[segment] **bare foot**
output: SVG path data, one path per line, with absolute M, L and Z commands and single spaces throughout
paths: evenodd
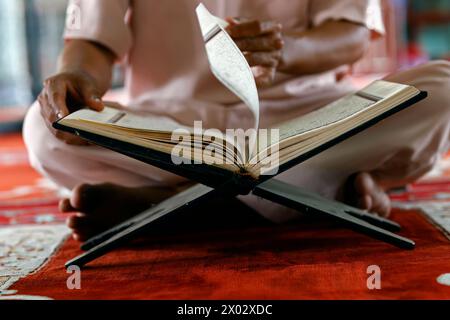
M 344 202 L 357 207 L 379 215 L 385 217 L 389 216 L 391 209 L 391 205 L 389 197 L 381 185 L 374 176 L 367 172 L 360 172 L 349 177 L 345 184 L 341 193 L 341 197 Z
M 130 188 L 107 183 L 96 185 L 83 184 L 78 186 L 73 190 L 71 198 L 61 200 L 59 205 L 61 212 L 78 212 L 67 219 L 67 224 L 73 231 L 73 237 L 79 241 L 84 241 L 93 236 L 147 209 L 152 205 L 160 202 L 174 194 L 175 190 L 167 188 L 144 187 L 136 188 Z

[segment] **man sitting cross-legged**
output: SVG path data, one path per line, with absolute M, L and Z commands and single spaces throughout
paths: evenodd
M 61 201 L 61 211 L 78 213 L 67 220 L 76 238 L 82 240 L 182 190 L 192 182 L 108 150 L 88 144 L 74 136 L 54 130 L 51 123 L 82 107 L 88 107 L 100 111 L 103 107 L 102 97 L 110 87 L 113 64 L 119 59 L 124 61 L 126 68 L 126 109 L 166 115 L 192 127 L 194 120 L 202 120 L 205 127 L 220 129 L 246 127 L 253 120 L 246 107 L 211 75 L 195 13 L 198 1 L 186 0 L 147 1 L 107 0 L 79 0 L 72 3 L 68 14 L 81 14 L 80 25 L 67 27 L 65 41 L 57 73 L 45 81 L 42 93 L 27 115 L 24 127 L 24 136 L 32 164 L 36 169 L 62 187 L 72 190 L 72 197 Z M 369 0 L 295 0 L 291 1 L 241 0 L 204 0 L 205 5 L 215 14 L 222 17 L 242 17 L 229 20 L 228 31 L 255 70 L 261 102 L 261 127 L 266 127 L 317 109 L 355 90 L 346 75 L 346 66 L 355 62 L 362 56 L 371 38 L 383 35 L 380 10 Z M 412 85 L 429 93 L 429 98 L 359 134 L 282 174 L 278 178 L 297 186 L 309 189 L 331 198 L 336 198 L 381 215 L 389 214 L 390 203 L 385 190 L 412 182 L 428 172 L 448 147 L 450 127 L 450 64 L 445 61 L 435 61 L 388 76 L 386 80 Z M 271 220 L 284 221 L 296 216 L 296 212 L 249 194 L 239 199 Z M 314 84 L 305 91 L 305 76 Z

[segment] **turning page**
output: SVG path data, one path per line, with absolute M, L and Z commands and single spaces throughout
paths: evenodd
M 255 133 L 259 126 L 259 100 L 258 93 L 254 77 L 251 69 L 244 56 L 232 39 L 224 29 L 229 24 L 219 18 L 212 15 L 203 4 L 200 4 L 196 10 L 202 34 L 205 42 L 205 46 L 211 70 L 217 79 L 240 98 L 249 108 L 253 114 L 255 120 L 254 125 Z

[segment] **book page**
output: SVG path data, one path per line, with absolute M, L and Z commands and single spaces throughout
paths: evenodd
M 375 104 L 400 92 L 409 86 L 383 81 L 376 81 L 355 94 L 350 94 L 322 108 L 295 119 L 286 122 L 275 127 L 280 128 L 280 141 L 290 137 L 299 135 L 328 126 L 332 124 L 356 115 L 362 112 Z
M 379 81 L 375 81 L 360 91 L 360 92 L 364 93 L 369 94 L 374 97 L 378 97 L 380 99 L 385 99 L 397 94 L 402 91 L 406 89 L 410 89 L 412 87 L 407 85 L 381 80 L 377 80 Z
M 374 104 L 373 101 L 354 95 L 348 95 L 341 99 L 328 105 L 325 107 L 284 123 L 278 127 L 280 131 L 280 140 L 283 140 L 292 136 L 300 135 L 313 130 L 324 127 L 341 120 L 345 119 L 354 114 Z
M 89 109 L 84 109 L 77 111 L 58 121 L 62 125 L 98 134 L 118 134 L 132 142 L 144 139 L 150 139 L 157 143 L 165 144 L 171 149 L 175 144 L 179 143 L 178 138 L 185 133 L 192 135 L 191 139 L 199 145 L 205 144 L 225 148 L 228 157 L 232 157 L 236 156 L 238 163 L 246 163 L 243 157 L 244 153 L 241 146 L 233 138 L 221 133 L 220 131 L 204 129 L 200 130 L 182 125 L 168 117 L 152 115 L 148 113 L 127 111 L 109 107 L 105 107 L 103 111 L 99 112 Z M 175 132 L 179 133 L 173 136 Z
M 242 100 L 248 107 L 251 111 L 254 117 L 254 130 L 259 129 L 259 122 L 260 112 L 258 92 L 253 74 L 243 54 L 225 30 L 227 23 L 219 18 L 212 15 L 203 4 L 200 4 L 196 10 L 200 26 L 205 43 L 206 50 L 211 70 L 217 79 Z
M 147 114 L 143 115 L 140 113 L 134 113 L 109 107 L 105 107 L 103 111 L 99 112 L 89 109 L 83 109 L 73 113 L 61 120 L 62 125 L 67 120 L 80 120 L 105 125 L 109 125 L 113 127 L 118 127 L 137 130 L 140 131 L 150 131 L 171 132 L 174 130 L 182 128 L 192 130 L 189 128 L 181 125 L 170 118 L 161 116 L 154 116 Z

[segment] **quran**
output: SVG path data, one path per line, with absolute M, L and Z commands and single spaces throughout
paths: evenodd
M 122 142 L 132 147 L 136 146 L 166 154 L 177 164 L 205 164 L 218 170 L 225 170 L 236 174 L 249 175 L 257 180 L 261 174 L 272 172 L 277 173 L 275 166 L 281 166 L 316 149 L 333 140 L 367 123 L 371 120 L 384 115 L 419 95 L 420 91 L 413 87 L 380 80 L 353 94 L 348 95 L 322 108 L 286 122 L 261 130 L 256 129 L 249 134 L 238 134 L 233 130 L 228 130 L 235 134 L 223 133 L 207 129 L 199 130 L 194 127 L 183 126 L 168 117 L 156 116 L 143 116 L 131 112 L 107 107 L 101 112 L 85 109 L 76 112 L 57 122 L 57 127 L 79 133 L 84 132 Z

